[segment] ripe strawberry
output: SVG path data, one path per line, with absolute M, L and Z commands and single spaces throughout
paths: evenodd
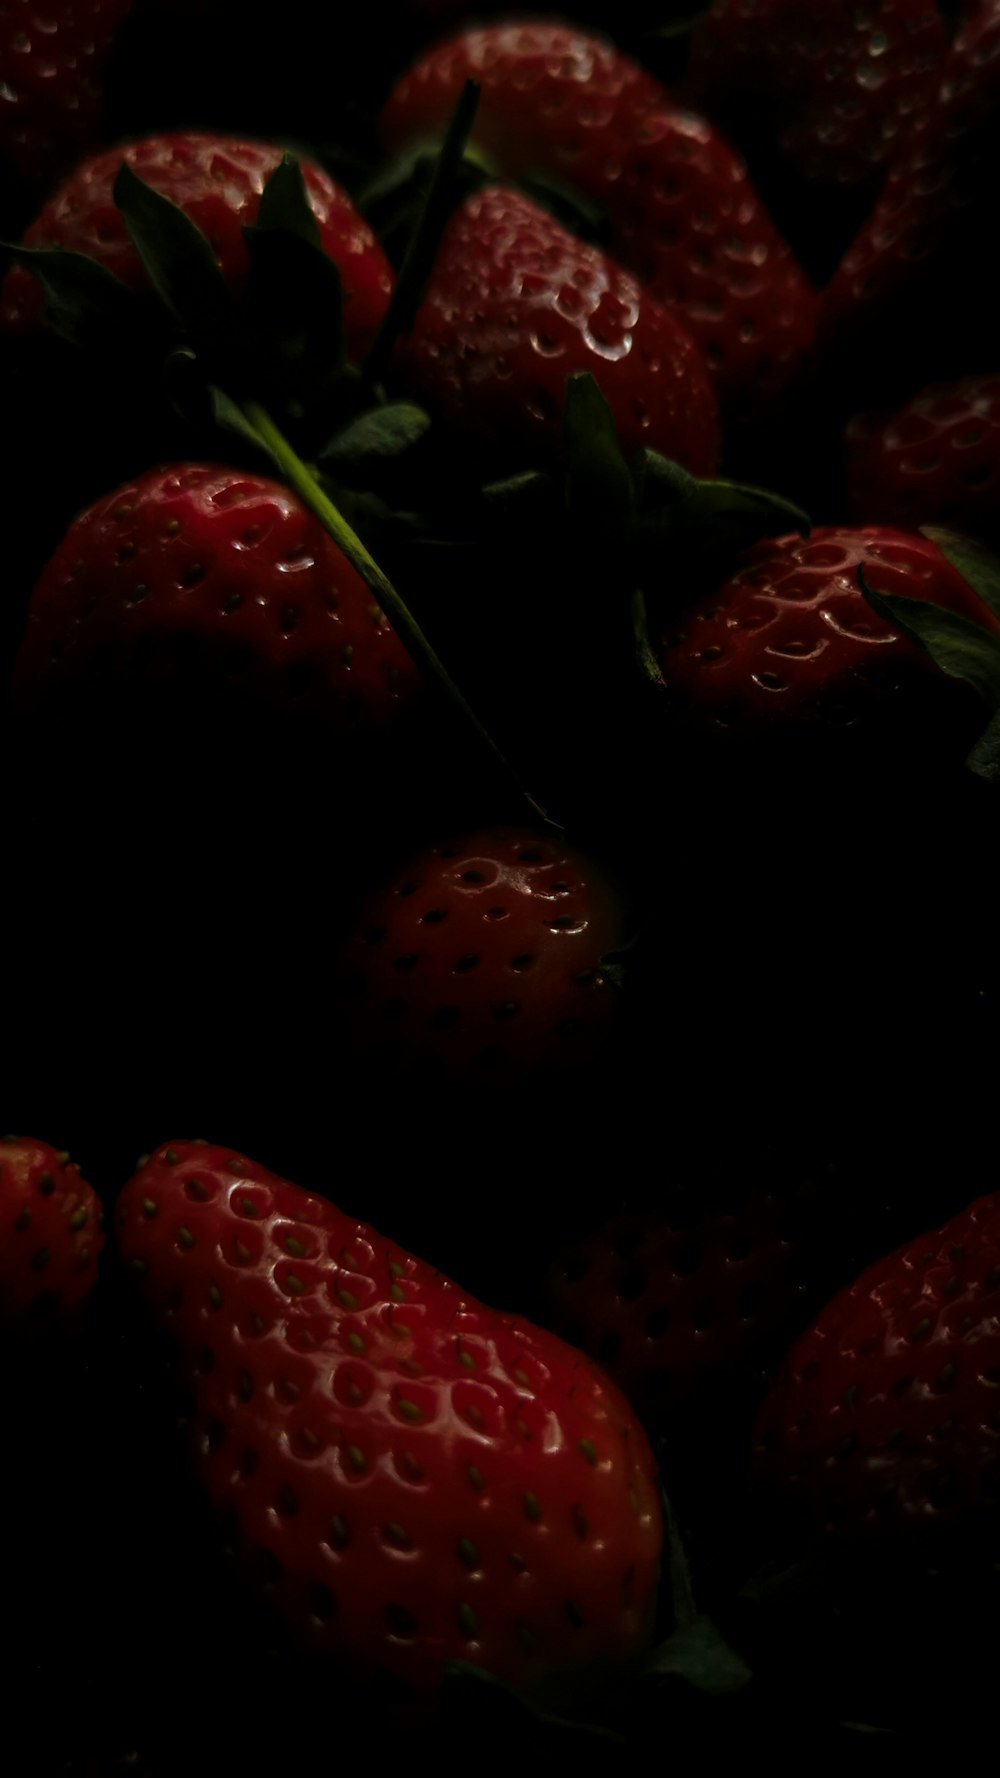
M 852 354 L 858 334 L 880 324 L 876 356 L 887 349 L 911 376 L 913 361 L 928 367 L 931 374 L 956 374 L 950 365 L 956 343 L 965 357 L 957 372 L 967 367 L 970 336 L 974 327 L 983 325 L 991 342 L 993 317 L 990 301 L 992 240 L 982 218 L 989 215 L 1000 150 L 997 124 L 1000 83 L 1000 0 L 984 0 L 963 26 L 941 68 L 933 100 L 923 108 L 918 123 L 893 162 L 878 202 L 843 258 L 824 295 L 823 334 L 829 344 Z
M 22 715 L 50 721 L 60 705 L 90 708 L 92 722 L 111 693 L 134 696 L 137 714 L 157 685 L 175 697 L 194 698 L 200 689 L 219 709 L 234 690 L 245 711 L 306 712 L 333 732 L 385 730 L 420 689 L 416 668 L 361 580 L 318 521 L 288 488 L 262 476 L 217 464 L 181 463 L 152 468 L 98 501 L 75 520 L 34 588 L 14 678 L 14 702 Z
M 433 1701 L 447 1659 L 470 1660 L 521 1689 L 601 1663 L 617 1666 L 639 1656 L 651 1625 L 661 1547 L 661 1520 L 652 1459 L 640 1425 L 614 1386 L 583 1356 L 522 1319 L 490 1310 L 369 1226 L 224 1147 L 176 1142 L 160 1148 L 123 1188 L 116 1211 L 117 1248 L 139 1281 L 151 1314 L 175 1339 L 180 1372 L 193 1397 L 196 1470 L 210 1502 L 230 1518 L 237 1552 L 307 1647 L 333 1656 L 355 1679 L 385 1671 L 404 1681 L 415 1700 Z
M 450 843 L 434 845 L 407 861 L 366 904 L 340 954 L 340 985 L 352 1052 L 378 1062 L 380 1077 L 387 1069 L 438 1073 L 449 1083 L 477 1083 L 504 1088 L 539 1073 L 544 1077 L 592 1061 L 606 1045 L 618 1012 L 618 993 L 601 970 L 601 958 L 625 938 L 619 901 L 599 871 L 561 841 L 512 828 L 478 831 Z
M 1000 635 L 1000 623 L 929 539 L 883 526 L 819 527 L 806 539 L 794 535 L 754 545 L 727 583 L 687 612 L 680 613 L 663 634 L 657 654 L 676 723 L 742 746 L 749 737 L 775 737 L 810 730 L 818 734 L 877 729 L 883 720 L 900 720 L 915 697 L 924 714 L 930 688 L 941 722 L 953 702 L 958 720 L 968 720 L 967 687 L 945 677 L 921 648 L 889 627 L 866 603 L 856 577 L 861 566 L 875 591 L 932 601 Z
M 996 536 L 1000 517 L 1000 375 L 967 376 L 953 383 L 928 385 L 896 412 L 860 413 L 849 424 L 844 435 L 847 457 L 847 505 L 852 518 L 862 522 L 875 520 L 901 525 L 941 524 L 988 538 Z
M 125 18 L 131 11 L 135 0 L 89 0 L 39 9 L 26 0 L 11 0 L 0 9 L 0 170 L 29 192 L 40 192 L 98 138 L 103 117 L 105 65 L 113 43 Z
M 674 1414 L 679 1408 L 696 1409 L 712 1390 L 745 1386 L 764 1343 L 793 1320 L 802 1300 L 802 1223 L 818 1213 L 820 1192 L 815 1179 L 778 1182 L 771 1177 L 749 1178 L 734 1163 L 723 1178 L 662 1189 L 658 1206 L 618 1210 L 591 1231 L 565 1241 L 548 1268 L 544 1289 L 547 1325 L 593 1356 L 644 1414 Z
M 858 6 L 851 0 L 829 0 L 822 8 L 806 9 L 794 0 L 715 0 L 695 30 L 690 63 L 683 84 L 685 93 L 713 115 L 727 115 L 732 103 L 754 106 L 754 124 L 776 142 L 801 179 L 839 185 L 871 181 L 880 174 L 932 94 L 948 40 L 941 14 L 934 0 L 881 0 L 873 6 Z
M 539 464 L 553 460 L 560 450 L 566 377 L 573 371 L 591 370 L 612 409 L 626 455 L 646 445 L 674 459 L 699 476 L 711 475 L 718 459 L 719 437 L 715 399 L 701 353 L 682 324 L 641 290 L 635 280 L 602 252 L 579 241 L 536 204 L 513 189 L 490 185 L 465 200 L 448 222 L 413 330 L 398 344 L 396 363 L 407 386 L 456 429 L 504 452 L 523 453 Z
M 242 229 L 256 220 L 263 186 L 282 158 L 283 149 L 275 145 L 206 131 L 155 134 L 96 154 L 83 161 L 58 188 L 23 234 L 25 245 L 57 247 L 90 255 L 134 289 L 146 288 L 145 274 L 113 198 L 114 180 L 123 160 L 149 185 L 179 206 L 207 236 L 226 282 L 237 295 L 245 283 L 250 261 Z M 381 247 L 347 195 L 315 162 L 300 161 L 307 196 L 319 227 L 321 245 L 342 275 L 344 335 L 348 356 L 359 361 L 372 342 L 387 306 L 392 282 L 390 267 Z M 0 326 L 17 334 L 38 329 L 45 301 L 37 281 L 22 265 L 15 265 L 7 275 L 0 304 Z
M 650 297 L 677 316 L 702 348 L 721 399 L 741 412 L 761 408 L 790 379 L 814 339 L 818 299 L 761 204 L 741 160 L 706 119 L 678 109 L 660 83 L 599 36 L 560 23 L 523 21 L 467 30 L 427 52 L 395 87 L 379 119 L 383 144 L 393 150 L 442 132 L 466 78 L 474 77 L 483 89 L 471 139 L 507 178 L 540 173 L 575 188 L 608 213 L 608 251 L 640 280 Z
M 756 1476 L 827 1534 L 892 1536 L 907 1532 L 933 1537 L 940 1528 L 986 1529 L 995 1522 L 1000 1476 L 996 1395 L 1000 1373 L 1000 1199 L 986 1195 L 940 1227 L 910 1241 L 864 1271 L 855 1282 L 835 1296 L 792 1349 L 759 1415 L 753 1443 Z
M 8 1136 L 0 1140 L 0 1218 L 4 1230 L 0 1250 L 0 1326 L 21 1326 L 33 1319 L 65 1315 L 81 1303 L 96 1281 L 98 1257 L 104 1245 L 103 1216 L 99 1200 L 68 1155 L 39 1140 Z

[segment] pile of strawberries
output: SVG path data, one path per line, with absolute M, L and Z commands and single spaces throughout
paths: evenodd
M 0 358 L 7 514 L 0 636 L 5 804 L 4 1120 L 20 1133 L 0 1139 L 0 1345 L 8 1445 L 0 1492 L 12 1697 L 8 1765 L 24 1778 L 276 1774 L 293 1754 L 321 1773 L 401 1742 L 439 1760 L 539 1758 L 800 1757 L 803 1745 L 910 1751 L 989 1731 L 1000 1549 L 1000 1205 L 993 1168 L 998 944 L 989 902 L 1000 758 L 1000 396 L 990 231 L 1000 156 L 1000 0 L 721 1 L 571 10 L 398 0 L 361 20 L 289 0 L 280 23 L 228 0 L 14 1 L 0 17 Z

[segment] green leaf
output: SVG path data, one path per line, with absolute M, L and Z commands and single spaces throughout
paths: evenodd
M 426 435 L 431 425 L 430 417 L 423 409 L 410 402 L 396 402 L 366 411 L 340 429 L 319 454 L 319 462 L 333 466 L 348 465 L 352 466 L 399 457 Z
M 309 201 L 300 164 L 296 156 L 286 151 L 263 187 L 256 223 L 257 229 L 280 230 L 294 234 L 316 248 L 322 248 L 318 221 Z
M 1000 559 L 980 540 L 944 528 L 923 526 L 920 532 L 937 547 L 940 552 L 971 586 L 995 617 L 1000 618 Z
M 85 348 L 114 339 L 120 341 L 123 330 L 135 328 L 143 311 L 142 299 L 107 268 L 84 253 L 55 248 L 31 247 L 0 241 L 0 252 L 21 263 L 36 277 L 46 296 L 45 318 L 52 330 L 75 345 Z
M 130 237 L 155 292 L 180 325 L 195 338 L 223 336 L 232 325 L 234 303 L 206 236 L 180 207 L 145 183 L 124 160 L 114 182 L 114 197 Z
M 769 490 L 721 479 L 698 479 L 658 453 L 645 449 L 633 464 L 640 523 L 648 535 L 664 540 L 693 540 L 715 556 L 734 556 L 762 538 L 779 536 L 794 531 L 807 536 L 812 526 L 808 515 L 795 504 Z
M 626 545 L 632 518 L 634 503 L 632 478 L 618 441 L 617 431 L 611 408 L 591 372 L 573 372 L 567 377 L 564 413 L 564 434 L 566 459 L 565 494 L 567 512 L 577 527 L 582 545 L 597 537 L 613 547 Z
M 979 776 L 993 782 L 1000 781 L 1000 710 L 992 718 L 986 730 L 969 754 L 966 761 L 967 766 Z
M 726 1641 L 711 1619 L 702 1614 L 675 1632 L 649 1658 L 645 1669 L 647 1673 L 672 1677 L 682 1681 L 697 1691 L 714 1696 L 732 1695 L 744 1689 L 751 1681 L 752 1673 L 742 1658 Z
M 976 689 L 992 711 L 1000 710 L 1000 638 L 973 621 L 921 599 L 879 592 L 868 583 L 863 568 L 858 566 L 858 582 L 863 595 L 878 615 L 923 648 L 945 674 L 964 680 Z

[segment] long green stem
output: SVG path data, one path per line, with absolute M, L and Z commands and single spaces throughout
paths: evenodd
M 261 404 L 248 400 L 243 407 L 244 416 L 292 487 L 319 520 L 370 589 L 415 663 L 429 680 L 441 690 L 463 722 L 474 731 L 481 746 L 507 780 L 512 782 L 535 816 L 550 823 L 549 815 L 517 780 L 510 766 L 431 646 L 407 606 L 365 546 Z

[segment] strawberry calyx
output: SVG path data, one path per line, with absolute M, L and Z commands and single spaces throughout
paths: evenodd
M 861 566 L 857 569 L 860 592 L 876 613 L 923 649 L 945 675 L 965 681 L 978 693 L 990 714 L 986 728 L 965 759 L 969 770 L 990 782 L 1000 781 L 1000 561 L 979 541 L 935 527 L 920 528 L 980 598 L 983 612 L 982 623 L 928 601 L 877 591 L 867 579 Z

